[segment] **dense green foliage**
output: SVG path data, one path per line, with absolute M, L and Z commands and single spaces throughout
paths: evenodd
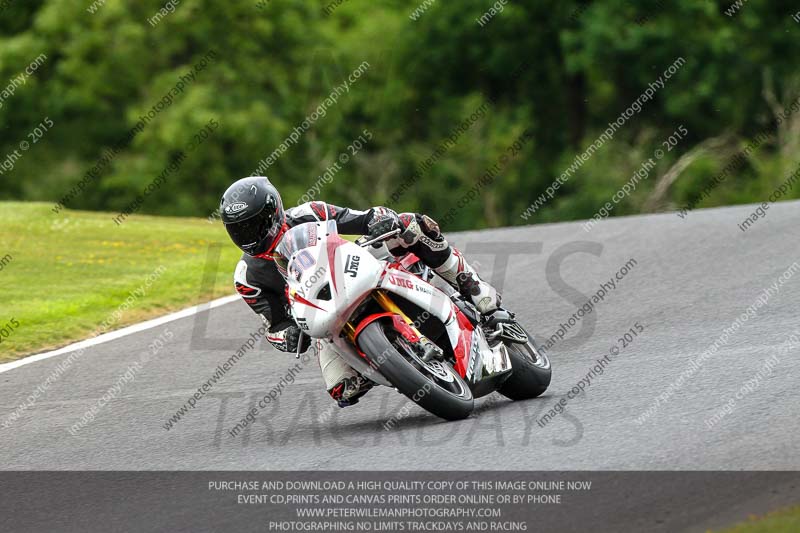
M 59 201 L 116 145 L 120 152 L 98 168 L 97 177 L 66 202 L 67 207 L 123 211 L 172 162 L 178 168 L 141 203 L 143 213 L 207 216 L 230 181 L 252 173 L 364 60 L 369 66 L 265 172 L 284 191 L 286 204 L 292 205 L 316 183 L 319 197 L 335 203 L 362 207 L 385 203 L 404 182 L 408 189 L 393 206 L 443 216 L 474 186 L 480 194 L 448 217 L 450 229 L 591 217 L 681 125 L 689 132 L 610 214 L 766 200 L 799 160 L 800 112 L 777 124 L 776 112 L 800 97 L 800 24 L 792 18 L 798 5 L 787 0 L 745 3 L 729 16 L 732 0 L 604 1 L 509 0 L 504 5 L 487 0 L 433 1 L 424 10 L 422 0 L 321 0 L 184 0 L 152 24 L 166 0 L 13 0 L 0 13 L 0 91 L 42 53 L 47 59 L 0 107 L 0 159 L 5 160 L 46 117 L 55 124 L 0 174 L 0 198 Z M 537 212 L 524 219 L 519 215 L 641 94 L 681 56 L 686 62 Z M 696 198 L 739 148 L 765 130 L 770 136 L 735 173 L 697 203 Z M 214 58 L 137 133 L 130 130 L 211 51 Z M 328 180 L 318 179 L 366 129 L 372 138 Z M 653 196 L 654 187 L 683 154 L 687 164 L 663 192 Z M 435 152 L 460 124 L 485 103 L 486 111 L 450 144 Z M 476 187 L 480 177 L 506 154 L 501 173 L 490 184 Z M 195 134 L 214 119 L 219 125 L 196 149 L 187 149 Z M 507 150 L 526 130 L 530 135 L 518 150 Z M 503 11 L 478 22 L 495 5 Z M 786 197 L 800 197 L 797 186 Z

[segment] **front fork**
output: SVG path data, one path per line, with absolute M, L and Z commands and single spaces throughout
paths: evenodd
M 440 357 L 444 354 L 440 348 L 423 334 L 419 330 L 417 324 L 408 317 L 402 310 L 390 297 L 384 290 L 376 290 L 371 295 L 384 311 L 393 315 L 395 329 L 408 341 L 413 345 L 421 348 L 420 355 L 424 362 L 436 357 Z M 351 322 L 347 322 L 344 326 L 343 330 L 345 334 L 354 345 L 355 339 L 356 328 Z

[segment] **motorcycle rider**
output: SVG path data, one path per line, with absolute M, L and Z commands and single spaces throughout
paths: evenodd
M 459 251 L 449 245 L 436 222 L 426 215 L 411 213 L 398 214 L 385 207 L 374 207 L 365 212 L 336 206 L 319 201 L 312 201 L 284 211 L 279 190 L 265 177 L 256 176 L 239 179 L 224 192 L 220 204 L 220 215 L 231 240 L 244 252 L 235 270 L 234 279 L 235 288 L 249 306 L 260 315 L 268 327 L 267 340 L 279 350 L 287 352 L 305 352 L 312 342 L 302 331 L 290 314 L 286 292 L 286 283 L 273 258 L 273 252 L 287 230 L 302 223 L 329 220 L 334 220 L 341 234 L 378 236 L 399 228 L 402 233 L 386 242 L 390 252 L 396 256 L 412 253 L 471 301 L 482 314 L 490 314 L 498 308 L 501 299 L 493 287 L 481 279 Z M 319 343 L 319 362 L 327 390 L 340 407 L 353 406 L 374 384 L 362 377 L 340 357 L 331 343 Z

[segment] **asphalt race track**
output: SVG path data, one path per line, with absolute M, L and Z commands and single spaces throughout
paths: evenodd
M 475 414 L 465 421 L 445 423 L 419 409 L 393 390 L 375 388 L 356 406 L 341 411 L 326 395 L 316 362 L 300 363 L 291 384 L 284 378 L 299 361 L 260 343 L 214 384 L 167 430 L 166 423 L 260 325 L 260 320 L 240 301 L 87 349 L 9 428 L 0 428 L 4 470 L 735 470 L 799 470 L 800 422 L 795 384 L 800 371 L 798 344 L 788 339 L 800 333 L 800 201 L 776 204 L 745 233 L 737 227 L 754 209 L 751 205 L 689 212 L 684 219 L 673 213 L 609 219 L 588 232 L 577 222 L 453 234 L 452 240 L 480 265 L 481 273 L 503 287 L 504 302 L 543 343 L 606 283 L 604 298 L 570 327 L 548 351 L 555 372 L 547 396 L 515 404 L 495 394 L 477 401 Z M 69 355 L 62 355 L 0 373 L 0 422 L 6 419 Z M 69 430 L 137 361 L 147 361 L 90 422 L 72 434 Z M 566 396 L 613 347 L 619 352 L 576 398 Z M 275 397 L 235 438 L 228 433 L 270 389 Z M 545 423 L 537 422 L 564 397 L 567 409 Z M 151 343 L 160 335 L 171 339 L 150 359 Z M 747 484 L 740 487 L 742 501 L 758 498 Z M 763 505 L 771 506 L 791 496 L 784 491 Z M 714 509 L 704 519 L 724 515 L 727 509 Z M 644 491 L 629 498 L 654 498 Z M 396 424 L 387 430 L 384 425 L 394 417 Z M 702 356 L 716 342 L 717 350 Z

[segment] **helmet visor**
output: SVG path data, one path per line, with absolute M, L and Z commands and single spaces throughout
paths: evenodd
M 281 225 L 276 219 L 276 212 L 265 209 L 255 216 L 240 222 L 224 225 L 232 241 L 242 250 L 251 255 L 256 255 L 262 253 L 268 249 L 280 230 Z

